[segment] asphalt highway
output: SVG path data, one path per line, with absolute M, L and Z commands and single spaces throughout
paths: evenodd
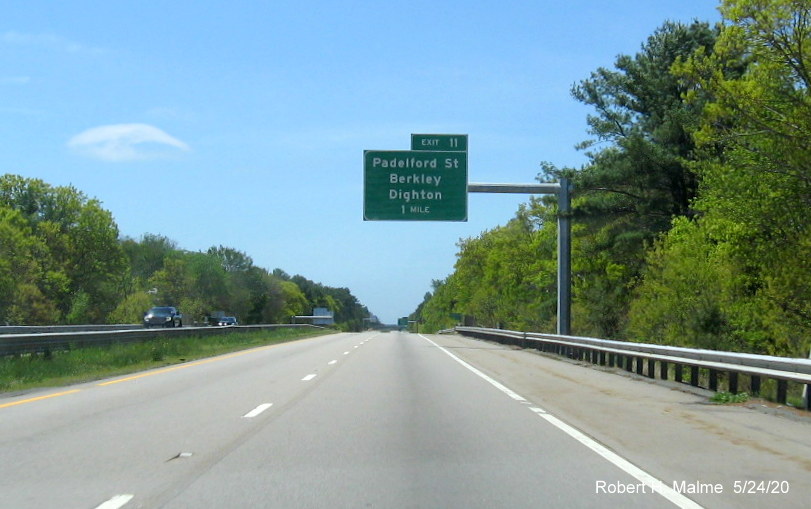
M 527 369 L 574 369 L 584 381 L 563 374 L 583 389 L 584 406 L 591 391 L 587 377 L 604 376 L 640 386 L 647 384 L 491 344 L 450 336 L 368 332 L 323 336 L 75 386 L 0 398 L 0 508 L 16 509 L 54 507 L 65 508 L 357 508 L 685 507 L 790 507 L 807 502 L 809 465 L 794 461 L 768 463 L 771 479 L 787 483 L 773 488 L 790 492 L 755 495 L 735 494 L 734 481 L 762 480 L 762 471 L 718 479 L 707 474 L 705 462 L 661 460 L 686 446 L 672 443 L 671 437 L 711 432 L 677 422 L 674 436 L 637 421 L 638 432 L 618 417 L 632 401 L 617 397 L 612 414 L 587 417 L 566 407 L 578 396 L 547 383 L 515 375 Z M 644 443 L 627 445 L 624 433 L 639 436 Z M 802 437 L 795 454 L 805 456 L 808 439 Z M 531 367 L 536 362 L 558 363 L 559 368 Z M 808 435 L 808 423 L 788 422 Z M 722 442 L 716 455 L 730 455 Z M 698 486 L 704 493 L 684 493 Z M 556 396 L 569 402 L 555 405 Z

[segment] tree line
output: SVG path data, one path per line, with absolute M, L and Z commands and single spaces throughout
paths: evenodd
M 811 3 L 807 0 L 723 0 L 721 24 L 664 22 L 642 45 L 638 54 L 618 56 L 612 68 L 600 68 L 572 87 L 573 98 L 593 108 L 587 120 L 590 139 L 578 145 L 589 157 L 582 168 L 560 168 L 544 162 L 538 177 L 543 182 L 565 177 L 573 180 L 573 292 L 572 329 L 575 334 L 633 341 L 805 357 L 811 344 L 811 55 Z M 556 197 L 543 197 L 522 205 L 509 223 L 460 242 L 454 273 L 435 282 L 412 317 L 437 330 L 461 321 L 486 326 L 554 332 L 556 309 Z
M 242 324 L 289 323 L 294 315 L 310 315 L 316 306 L 333 310 L 336 324 L 344 330 L 360 330 L 368 325 L 369 312 L 347 288 L 334 288 L 314 282 L 300 275 L 290 276 L 279 268 L 271 272 L 255 265 L 250 255 L 229 247 L 213 246 L 203 253 L 181 250 L 174 241 L 161 235 L 145 234 L 139 239 L 120 238 L 118 228 L 110 212 L 102 208 L 98 200 L 89 198 L 71 186 L 52 186 L 40 180 L 7 174 L 0 177 L 0 324 L 29 325 L 117 323 L 139 323 L 145 311 L 154 305 L 170 305 L 180 308 L 187 322 L 204 323 L 209 316 L 218 311 L 237 316 Z

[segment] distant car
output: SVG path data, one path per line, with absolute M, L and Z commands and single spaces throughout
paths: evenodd
M 218 325 L 221 326 L 234 326 L 238 325 L 238 321 L 237 321 L 236 317 L 230 316 L 226 316 L 228 317 L 223 317 L 218 320 Z
M 169 306 L 164 306 L 160 307 L 154 307 L 152 308 L 144 314 L 144 326 L 148 328 L 153 326 L 168 327 L 182 327 L 182 314 L 177 308 Z

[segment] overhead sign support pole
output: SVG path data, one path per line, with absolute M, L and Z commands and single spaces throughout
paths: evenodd
M 557 309 L 558 313 L 557 328 L 557 333 L 561 335 L 570 335 L 571 329 L 571 189 L 570 179 L 562 178 L 559 183 L 539 184 L 520 184 L 468 183 L 468 192 L 483 193 L 540 194 L 558 194 L 558 263 L 557 286 Z

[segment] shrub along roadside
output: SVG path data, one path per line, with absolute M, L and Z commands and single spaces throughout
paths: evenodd
M 192 337 L 154 340 L 141 343 L 118 344 L 107 347 L 93 347 L 53 353 L 49 356 L 33 355 L 0 358 L 0 393 L 43 387 L 62 386 L 166 366 L 241 350 L 333 333 L 333 330 L 304 329 L 283 329 L 237 334 L 232 333 L 207 337 Z

